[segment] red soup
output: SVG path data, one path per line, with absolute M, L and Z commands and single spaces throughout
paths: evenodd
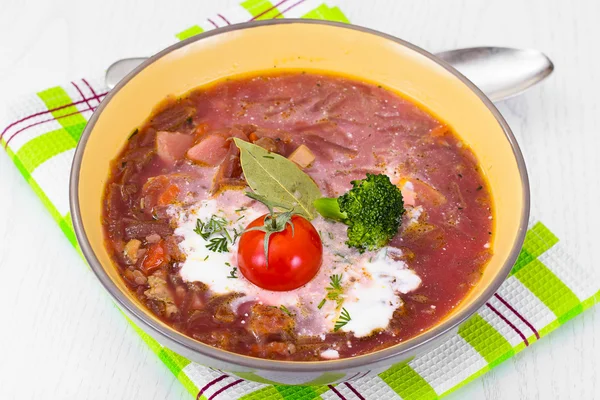
M 104 224 L 107 248 L 129 288 L 152 313 L 175 329 L 199 341 L 224 350 L 262 358 L 303 361 L 345 358 L 372 352 L 402 342 L 439 323 L 478 282 L 491 255 L 492 214 L 490 193 L 476 158 L 451 129 L 419 107 L 385 88 L 339 76 L 290 72 L 225 80 L 162 103 L 143 125 L 131 133 L 124 149 L 113 163 L 104 198 Z

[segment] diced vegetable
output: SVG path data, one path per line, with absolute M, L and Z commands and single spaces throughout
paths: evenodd
M 164 241 L 162 240 L 157 243 L 153 244 L 149 247 L 144 259 L 141 267 L 143 271 L 146 275 L 150 275 L 156 270 L 166 264 L 167 260 L 166 252 L 164 246 Z
M 155 218 L 165 216 L 165 206 L 173 203 L 179 199 L 179 195 L 182 194 L 180 188 L 185 188 L 186 182 L 190 179 L 190 175 L 174 173 L 176 174 L 162 175 L 149 178 L 143 186 L 141 192 L 139 203 L 139 207 L 143 210 L 146 215 Z
M 138 285 L 144 285 L 147 283 L 147 279 L 141 271 L 136 269 L 137 270 L 134 270 L 132 274 L 134 278 L 134 282 Z
M 163 303 L 166 316 L 170 317 L 174 314 L 178 313 L 178 309 L 174 303 L 174 300 L 171 293 L 168 288 L 166 280 L 158 276 L 151 276 L 147 278 L 150 289 L 146 290 L 144 293 L 149 299 Z
M 215 166 L 222 162 L 226 155 L 229 148 L 229 144 L 224 136 L 217 134 L 210 134 L 202 139 L 200 142 L 188 150 L 187 156 L 190 160 L 209 166 Z
M 156 140 L 156 147 L 157 155 L 165 162 L 172 165 L 176 161 L 184 157 L 184 156 L 194 141 L 194 137 L 190 135 L 174 132 L 161 131 L 157 133 Z
M 297 149 L 293 151 L 291 155 L 287 158 L 296 163 L 300 168 L 304 169 L 310 166 L 315 160 L 315 156 L 309 148 L 305 145 L 300 145 Z
M 176 185 L 171 185 L 159 196 L 157 204 L 160 205 L 167 205 L 173 203 L 173 202 L 177 197 L 179 195 L 180 191 L 179 187 Z
M 429 132 L 432 137 L 440 137 L 444 135 L 449 132 L 449 127 L 446 125 L 442 125 L 444 124 L 440 125 L 431 129 L 430 132 Z
M 138 256 L 138 249 L 139 251 L 141 245 L 141 241 L 136 239 L 132 239 L 125 245 L 124 252 L 125 255 L 133 265 L 137 262 Z
M 160 235 L 156 234 L 151 234 L 146 237 L 146 241 L 151 244 L 156 243 L 158 243 L 161 239 Z
M 179 247 L 179 243 L 181 239 L 174 235 L 169 235 L 164 238 L 164 242 L 163 246 L 168 256 L 169 260 L 181 261 L 185 260 L 185 255 Z
M 248 135 L 249 140 L 253 143 L 254 143 L 260 138 L 256 135 L 257 134 L 253 132 Z
M 257 303 L 252 306 L 248 324 L 250 330 L 258 337 L 266 337 L 277 334 L 289 336 L 293 335 L 293 333 L 295 322 L 293 318 L 278 308 Z
M 239 296 L 236 294 L 223 296 L 211 302 L 211 306 L 215 306 L 213 305 L 216 304 L 214 313 L 213 318 L 217 321 L 223 323 L 229 323 L 233 322 L 236 318 L 236 314 L 232 308 L 230 303 L 234 299 Z
M 267 137 L 262 137 L 257 140 L 253 141 L 253 143 L 261 147 L 270 152 L 277 152 L 278 148 L 276 141 L 274 139 Z

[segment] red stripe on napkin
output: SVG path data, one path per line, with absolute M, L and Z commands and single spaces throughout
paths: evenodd
M 527 325 L 534 334 L 538 340 L 539 338 L 540 340 L 540 336 L 538 332 L 532 324 L 521 314 L 514 308 L 502 297 L 498 294 L 496 292 L 495 297 L 501 302 L 520 319 L 523 323 Z
M 493 306 L 491 304 L 487 303 L 486 302 L 486 306 L 491 310 L 499 317 L 517 333 L 522 339 L 526 346 L 529 346 L 529 343 L 527 339 L 523 333 Z

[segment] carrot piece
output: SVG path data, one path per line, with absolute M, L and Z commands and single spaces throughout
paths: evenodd
M 175 185 L 171 185 L 163 192 L 161 194 L 158 199 L 158 204 L 161 205 L 166 205 L 171 203 L 175 200 L 178 195 L 180 191 L 180 189 Z
M 259 139 L 257 135 L 253 132 L 251 133 L 250 133 L 248 137 L 251 142 L 253 143 L 257 141 Z
M 448 126 L 444 124 L 443 124 L 431 129 L 430 132 L 429 132 L 432 137 L 440 137 L 444 135 L 448 132 Z
M 197 138 L 198 138 L 204 135 L 208 130 L 208 124 L 204 123 L 201 123 L 197 125 L 193 133 L 193 135 Z
M 147 275 L 149 275 L 157 269 L 163 266 L 167 261 L 166 257 L 166 253 L 164 245 L 164 240 L 161 239 L 158 243 L 155 243 L 149 246 L 144 258 L 142 262 L 141 268 L 143 272 Z

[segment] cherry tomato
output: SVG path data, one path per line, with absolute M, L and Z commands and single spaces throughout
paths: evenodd
M 298 215 L 292 215 L 291 222 L 294 226 L 293 234 L 289 222 L 281 232 L 272 232 L 269 238 L 268 253 L 268 266 L 265 257 L 264 239 L 265 233 L 258 230 L 245 231 L 240 238 L 238 249 L 238 268 L 245 277 L 254 284 L 264 289 L 275 291 L 286 291 L 295 289 L 308 283 L 317 273 L 322 261 L 323 249 L 319 234 L 308 220 Z M 246 229 L 264 226 L 266 214 L 249 223 Z

